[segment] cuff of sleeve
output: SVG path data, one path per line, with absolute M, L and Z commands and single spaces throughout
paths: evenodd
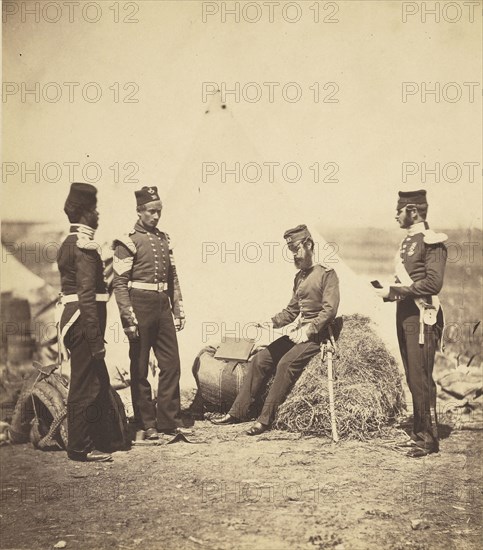
M 411 294 L 410 288 L 409 287 L 399 286 L 393 287 L 395 286 L 390 286 L 389 289 L 389 295 L 387 299 L 387 301 L 399 301 L 405 298 L 409 295 Z
M 277 329 L 282 327 L 282 326 L 278 321 L 277 316 L 275 316 L 271 318 L 272 324 L 273 324 L 273 328 Z

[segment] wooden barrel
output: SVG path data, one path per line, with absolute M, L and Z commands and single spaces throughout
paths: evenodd
M 249 362 L 238 362 L 215 359 L 212 351 L 203 351 L 198 357 L 193 366 L 193 374 L 197 383 L 202 399 L 206 402 L 216 406 L 222 412 L 227 412 L 233 403 L 239 391 L 245 377 L 248 367 Z

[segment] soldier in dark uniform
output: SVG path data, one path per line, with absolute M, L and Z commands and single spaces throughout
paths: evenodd
M 447 251 L 444 242 L 448 238 L 445 234 L 432 231 L 426 221 L 427 209 L 426 191 L 420 190 L 412 192 L 399 192 L 396 218 L 401 228 L 407 231 L 396 257 L 396 284 L 376 291 L 385 301 L 397 301 L 397 332 L 400 350 L 413 403 L 413 431 L 408 442 L 404 446 L 411 447 L 407 455 L 415 458 L 438 452 L 439 448 L 436 411 L 436 387 L 432 376 L 435 352 L 442 335 L 443 315 L 439 302 L 438 295 L 442 288 L 447 255 Z
M 257 435 L 267 430 L 274 421 L 278 408 L 284 401 L 310 359 L 320 352 L 320 344 L 327 335 L 328 327 L 336 316 L 339 303 L 339 282 L 335 271 L 330 267 L 314 263 L 314 243 L 310 233 L 305 225 L 300 225 L 284 233 L 289 249 L 293 254 L 295 266 L 300 269 L 295 276 L 292 298 L 286 308 L 272 318 L 271 323 L 274 328 L 280 328 L 294 322 L 300 314 L 300 328 L 276 340 L 253 357 L 239 393 L 228 414 L 213 423 L 223 425 L 236 423 L 246 419 L 257 398 L 264 388 L 270 375 L 276 370 L 274 379 L 257 422 L 246 433 L 250 435 Z
M 103 264 L 98 250 L 98 246 L 93 240 L 99 217 L 96 207 L 97 202 L 95 186 L 84 183 L 73 183 L 64 208 L 70 222 L 70 232 L 60 247 L 57 260 L 61 278 L 61 287 L 62 293 L 60 303 L 63 309 L 60 317 L 61 346 L 63 341 L 71 356 L 71 376 L 67 401 L 68 421 L 68 457 L 73 460 L 84 461 L 104 461 L 111 460 L 111 455 L 94 448 L 94 433 L 99 433 L 99 429 L 109 411 L 109 377 L 105 362 L 104 334 L 106 322 L 106 304 L 108 296 L 103 274 Z
M 172 247 L 168 234 L 158 230 L 157 226 L 161 216 L 162 206 L 156 187 L 144 187 L 135 193 L 137 204 L 138 220 L 133 229 L 128 235 L 114 241 L 114 290 L 124 330 L 129 339 L 130 347 L 131 394 L 136 422 L 144 430 L 147 439 L 158 439 L 158 432 L 171 433 L 179 431 L 181 426 L 179 381 L 180 375 L 180 362 L 176 331 L 184 329 L 185 319 L 181 294 Z M 158 363 L 159 375 L 156 407 L 152 399 L 151 387 L 147 378 L 150 349 L 153 349 Z

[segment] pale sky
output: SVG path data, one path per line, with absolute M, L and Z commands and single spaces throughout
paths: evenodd
M 54 2 L 48 12 L 35 15 L 22 12 L 35 9 L 35 2 L 5 2 L 3 32 L 3 82 L 9 82 L 3 96 L 3 151 L 2 218 L 64 222 L 62 206 L 71 181 L 90 181 L 99 187 L 103 220 L 126 220 L 133 210 L 132 191 L 143 185 L 158 185 L 162 196 L 173 196 L 182 178 L 191 177 L 194 190 L 202 184 L 202 163 L 214 172 L 204 184 L 220 183 L 222 169 L 232 170 L 240 162 L 240 183 L 227 173 L 226 185 L 244 186 L 257 199 L 257 186 L 267 186 L 272 165 L 276 182 L 313 223 L 347 227 L 392 225 L 398 189 L 428 189 L 431 224 L 436 227 L 481 227 L 482 121 L 481 2 L 465 3 L 460 12 L 440 12 L 439 23 L 421 13 L 415 3 L 408 3 L 419 13 L 403 15 L 402 1 L 320 2 L 319 23 L 314 22 L 313 2 L 297 2 L 289 9 L 273 5 L 272 22 L 266 3 L 255 1 L 248 12 L 241 1 L 238 23 L 216 3 L 156 1 L 118 2 L 119 14 L 110 8 L 113 2 L 82 3 L 70 14 L 64 2 Z M 239 91 L 224 98 L 244 138 L 223 141 L 199 156 L 199 144 L 212 129 L 205 113 L 215 88 Z M 257 158 L 238 156 L 237 140 L 248 141 Z M 259 172 L 261 177 L 255 185 L 243 179 Z M 37 87 L 38 95 L 21 93 Z M 318 166 L 319 182 L 313 181 Z M 435 92 L 423 94 L 424 87 Z

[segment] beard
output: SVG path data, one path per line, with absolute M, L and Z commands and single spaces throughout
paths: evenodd
M 99 219 L 97 218 L 93 218 L 87 221 L 89 222 L 85 224 L 88 225 L 88 226 L 95 230 L 98 228 L 99 224 Z
M 411 216 L 407 213 L 405 213 L 404 217 L 399 221 L 400 227 L 404 229 L 408 229 L 413 223 Z
M 294 258 L 294 264 L 297 269 L 307 270 L 308 269 L 313 265 L 312 257 L 305 257 L 301 258 L 297 257 L 298 258 Z

